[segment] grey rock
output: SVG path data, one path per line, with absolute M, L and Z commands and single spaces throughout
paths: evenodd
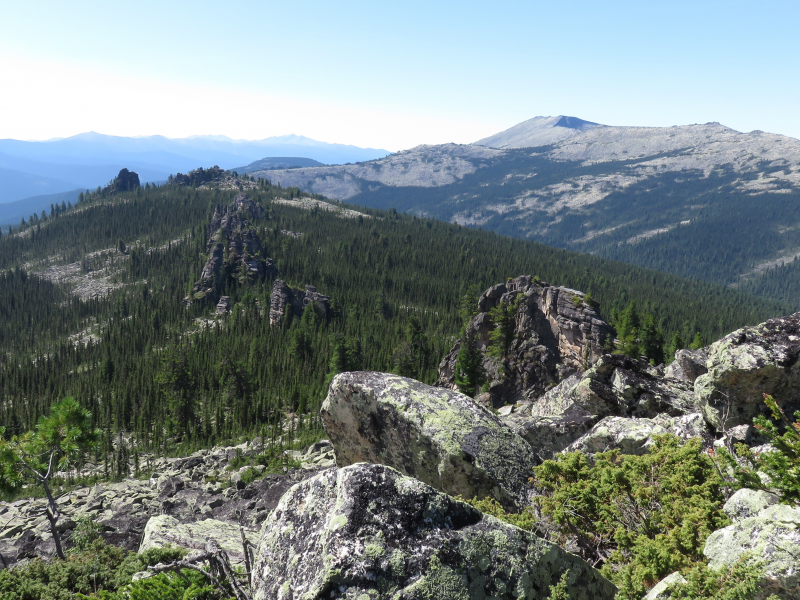
M 315 304 L 324 316 L 330 311 L 330 298 L 317 292 L 316 286 L 306 285 L 304 290 L 292 288 L 282 280 L 276 280 L 273 285 L 269 315 L 270 325 L 280 325 L 292 318 L 300 318 L 307 307 L 311 304 Z
M 800 597 L 800 554 L 797 550 L 800 546 L 800 509 L 781 504 L 775 504 L 763 509 L 755 516 L 741 519 L 729 526 L 713 532 L 707 539 L 703 550 L 711 568 L 729 567 L 745 556 L 750 560 L 758 561 L 763 565 L 764 573 L 759 585 L 760 598 L 775 592 L 780 598 L 795 599 Z
M 337 470 L 329 469 L 291 489 L 264 523 L 254 571 L 253 600 L 319 600 L 331 598 L 412 599 L 464 600 L 474 598 L 544 600 L 564 572 L 568 572 L 569 597 L 573 600 L 611 600 L 617 589 L 581 559 L 536 536 L 484 514 L 474 508 L 384 465 L 358 464 Z
M 738 330 L 722 338 L 708 348 L 707 373 L 698 377 L 694 384 L 695 393 L 709 423 L 719 431 L 738 425 L 751 423 L 757 414 L 767 414 L 768 410 L 763 401 L 763 394 L 771 394 L 782 408 L 790 415 L 800 408 L 800 367 L 797 362 L 800 357 L 800 312 L 789 316 L 773 319 L 759 325 Z
M 707 372 L 706 363 L 708 357 L 707 348 L 697 350 L 683 349 L 676 351 L 674 360 L 665 370 L 665 376 L 675 379 L 681 380 L 693 384 L 696 379 Z
M 216 302 L 228 278 L 246 273 L 248 278 L 255 280 L 278 276 L 278 272 L 272 259 L 267 258 L 260 239 L 252 225 L 251 219 L 263 217 L 263 209 L 252 201 L 246 194 L 238 194 L 229 205 L 218 204 L 216 207 L 207 231 L 208 238 L 207 249 L 209 257 L 203 269 L 200 280 L 195 284 L 192 297 L 189 301 L 211 297 Z
M 744 488 L 735 492 L 724 505 L 723 510 L 733 521 L 737 521 L 748 518 L 755 517 L 763 510 L 768 507 L 779 503 L 779 498 L 774 494 L 761 490 L 755 490 Z
M 689 582 L 678 572 L 674 572 L 663 579 L 650 590 L 648 592 L 644 599 L 645 600 L 668 600 L 673 597 L 673 595 L 677 588 Z
M 479 314 L 468 324 L 468 335 L 473 336 L 477 347 L 484 354 L 483 367 L 488 377 L 490 405 L 497 407 L 539 397 L 547 390 L 572 373 L 585 369 L 603 354 L 603 344 L 612 336 L 612 329 L 600 316 L 596 309 L 583 301 L 585 294 L 568 288 L 550 286 L 529 276 L 520 276 L 506 283 L 492 286 L 479 298 L 478 306 Z M 500 304 L 517 303 L 515 337 L 507 356 L 502 361 L 488 356 L 489 336 L 495 326 L 489 315 L 490 310 Z M 437 385 L 454 389 L 455 363 L 463 341 L 459 340 L 440 364 Z
M 513 506 L 526 502 L 529 492 L 528 478 L 532 476 L 536 458 L 528 444 L 504 425 L 497 416 L 460 393 L 426 385 L 414 380 L 390 374 L 366 372 L 351 372 L 336 375 L 321 408 L 323 424 L 335 448 L 337 465 L 341 467 L 360 462 L 380 463 L 391 466 L 444 492 L 469 498 L 493 496 L 503 504 Z
M 661 419 L 651 427 L 661 427 L 685 438 L 698 435 L 710 444 L 710 435 L 695 417 L 687 416 L 697 412 L 692 387 L 686 382 L 665 378 L 660 370 L 642 361 L 624 355 L 604 355 L 587 371 L 569 377 L 535 401 L 517 410 L 504 421 L 533 447 L 540 459 L 548 459 L 586 434 L 605 417 L 624 417 L 628 419 Z M 621 428 L 626 421 L 616 421 Z M 638 421 L 637 428 L 646 421 Z M 636 421 L 627 421 L 632 426 Z M 595 436 L 599 444 L 600 437 Z
M 214 540 L 226 551 L 233 563 L 244 563 L 244 554 L 239 526 L 233 523 L 219 521 L 212 519 L 206 519 L 191 523 L 182 523 L 173 517 L 166 515 L 159 515 L 150 518 L 147 523 L 139 550 L 139 554 L 154 548 L 161 548 L 169 545 L 184 548 L 188 550 L 203 550 L 208 540 Z M 245 529 L 245 536 L 251 544 L 255 545 L 258 541 L 255 530 Z
M 684 439 L 701 438 L 708 444 L 710 439 L 703 416 L 699 413 L 677 417 L 670 417 L 666 415 L 659 415 L 652 419 L 630 417 L 606 417 L 594 426 L 591 430 L 567 447 L 565 451 L 580 451 L 586 453 L 595 453 L 618 449 L 624 454 L 642 455 L 649 449 L 657 435 L 672 434 Z

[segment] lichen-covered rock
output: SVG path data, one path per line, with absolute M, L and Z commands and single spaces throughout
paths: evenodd
M 762 490 L 755 490 L 744 488 L 735 492 L 724 505 L 723 510 L 729 518 L 734 521 L 738 521 L 746 518 L 755 517 L 763 510 L 768 507 L 778 503 L 779 499 L 776 495 Z
M 568 595 L 571 600 L 612 600 L 616 590 L 613 585 L 581 559 L 536 536 L 484 514 L 474 508 L 383 465 L 361 464 L 325 471 L 289 490 L 264 524 L 254 571 L 254 600 L 391 599 L 418 600 L 547 599 L 550 585 L 555 585 L 563 573 L 568 572 Z
M 580 451 L 586 453 L 597 453 L 617 449 L 623 454 L 641 455 L 645 453 L 654 442 L 654 435 L 672 434 L 683 439 L 700 438 L 709 446 L 711 442 L 711 438 L 707 430 L 705 421 L 699 412 L 679 417 L 670 417 L 666 415 L 659 415 L 652 419 L 639 418 L 611 417 L 604 418 L 589 431 L 567 447 L 565 451 Z
M 681 380 L 693 384 L 696 379 L 707 372 L 706 363 L 708 357 L 706 348 L 696 350 L 686 349 L 679 349 L 675 354 L 674 360 L 665 370 L 665 376 L 675 379 Z
M 643 600 L 668 600 L 673 597 L 674 592 L 681 586 L 686 584 L 687 580 L 678 572 L 673 572 L 673 573 L 664 578 L 649 591 Z
M 584 293 L 571 289 L 552 286 L 528 276 L 520 276 L 504 284 L 495 285 L 482 294 L 478 304 L 479 313 L 468 325 L 467 332 L 483 355 L 483 367 L 488 377 L 489 389 L 487 402 L 495 407 L 537 397 L 570 374 L 587 367 L 603 353 L 603 344 L 612 336 L 612 329 L 600 316 L 595 307 L 584 301 Z M 518 303 L 515 315 L 514 340 L 506 356 L 501 360 L 488 356 L 486 352 L 490 342 L 489 334 L 495 327 L 488 311 L 501 304 L 511 305 Z M 454 373 L 456 360 L 463 341 L 459 340 L 440 365 L 437 385 L 454 389 Z
M 725 427 L 749 423 L 757 414 L 766 414 L 767 409 L 763 401 L 763 393 L 772 394 L 778 404 L 791 414 L 800 407 L 800 367 L 797 362 L 800 357 L 800 312 L 788 316 L 769 320 L 759 325 L 738 330 L 722 338 L 708 348 L 707 372 L 696 379 L 694 389 L 707 420 L 720 431 Z
M 166 515 L 159 515 L 150 518 L 145 527 L 139 551 L 141 553 L 153 548 L 161 548 L 168 545 L 184 548 L 190 550 L 202 550 L 209 539 L 214 540 L 226 551 L 233 563 L 244 563 L 244 557 L 240 529 L 237 524 L 210 519 L 206 519 L 191 523 L 182 523 L 173 517 Z M 245 536 L 252 545 L 258 544 L 258 539 L 255 530 L 251 529 L 245 529 Z
M 466 396 L 456 392 L 423 384 L 414 380 L 390 374 L 367 372 L 348 372 L 335 376 L 321 410 L 323 424 L 335 449 L 337 465 L 341 467 L 360 462 L 378 463 L 391 466 L 444 492 L 470 498 L 492 496 L 505 505 L 517 505 L 525 503 L 530 492 L 528 481 L 537 462 L 531 447 L 501 422 L 498 417 Z
M 592 367 L 580 375 L 576 374 L 566 379 L 537 400 L 520 408 L 506 418 L 505 422 L 528 442 L 542 459 L 550 458 L 586 434 L 605 417 L 619 417 L 645 419 L 661 418 L 660 426 L 675 427 L 675 434 L 685 438 L 684 430 L 703 432 L 703 427 L 696 427 L 696 420 L 667 422 L 670 417 L 679 417 L 697 412 L 692 386 L 684 381 L 664 378 L 661 370 L 642 361 L 621 355 L 603 355 Z
M 752 560 L 761 562 L 765 571 L 759 588 L 765 596 L 775 592 L 780 598 L 793 599 L 800 598 L 800 513 L 800 509 L 780 504 L 775 504 L 760 511 L 756 516 L 742 519 L 729 526 L 714 532 L 707 539 L 703 552 L 712 568 L 729 567 L 746 555 Z

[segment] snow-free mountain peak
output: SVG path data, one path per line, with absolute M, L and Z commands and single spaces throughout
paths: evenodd
M 511 148 L 540 146 L 555 143 L 596 127 L 604 127 L 602 125 L 575 117 L 560 115 L 556 116 L 538 116 L 518 124 L 506 130 L 475 142 L 475 145 L 497 148 Z

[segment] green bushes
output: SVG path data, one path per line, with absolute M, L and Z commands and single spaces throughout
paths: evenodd
M 650 452 L 642 456 L 625 456 L 615 450 L 590 457 L 578 452 L 561 455 L 537 467 L 535 484 L 544 494 L 536 499 L 544 517 L 552 523 L 551 539 L 563 546 L 572 545 L 584 559 L 601 568 L 603 574 L 619 587 L 619 600 L 638 600 L 659 580 L 674 571 L 687 571 L 703 560 L 702 551 L 706 539 L 711 532 L 729 524 L 723 512 L 723 482 L 712 459 L 703 450 L 699 439 L 683 443 L 673 436 L 660 436 Z
M 775 422 L 759 414 L 754 420 L 754 427 L 769 440 L 775 450 L 756 455 L 744 444 L 736 445 L 735 450 L 721 449 L 718 454 L 721 468 L 732 474 L 737 486 L 778 492 L 783 503 L 800 505 L 800 410 L 794 413 L 795 422 L 791 422 L 772 396 L 764 394 L 764 400 L 771 412 Z M 767 476 L 768 484 L 760 477 L 759 472 Z

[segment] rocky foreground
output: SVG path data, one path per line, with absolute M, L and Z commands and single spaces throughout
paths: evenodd
M 242 536 L 256 549 L 252 593 L 256 599 L 389 598 L 480 598 L 544 600 L 563 576 L 571 599 L 612 599 L 617 591 L 593 566 L 554 544 L 481 512 L 454 496 L 494 499 L 509 511 L 527 506 L 534 491 L 528 482 L 536 465 L 564 450 L 590 454 L 616 448 L 625 455 L 645 453 L 657 434 L 671 433 L 685 439 L 700 438 L 707 449 L 742 441 L 757 450 L 765 442 L 749 424 L 763 410 L 762 393 L 770 393 L 789 414 L 799 408 L 800 313 L 736 331 L 700 351 L 681 350 L 668 368 L 605 352 L 612 331 L 580 292 L 521 277 L 490 289 L 481 296 L 469 337 L 482 354 L 489 381 L 476 401 L 453 390 L 453 368 L 462 340 L 442 363 L 438 388 L 392 374 L 360 372 L 338 374 L 320 411 L 329 439 L 291 456 L 301 467 L 263 476 L 258 467 L 229 470 L 232 459 L 262 452 L 259 440 L 236 447 L 205 450 L 184 458 L 158 461 L 145 478 L 76 489 L 59 497 L 65 540 L 84 516 L 103 526 L 106 541 L 141 551 L 171 543 L 194 551 L 215 539 L 235 563 L 245 563 Z M 767 492 L 741 489 L 724 506 L 732 524 L 711 534 L 704 551 L 712 566 L 731 566 L 743 557 L 757 555 L 765 566 L 761 588 L 784 598 L 800 598 L 800 509 L 778 503 L 778 498 Z M 24 500 L 0 505 L 0 552 L 6 565 L 53 555 L 53 550 L 42 500 Z M 487 355 L 490 310 L 503 302 L 515 306 L 515 338 L 502 361 Z M 666 598 L 681 576 L 675 573 L 652 589 L 647 598 Z

